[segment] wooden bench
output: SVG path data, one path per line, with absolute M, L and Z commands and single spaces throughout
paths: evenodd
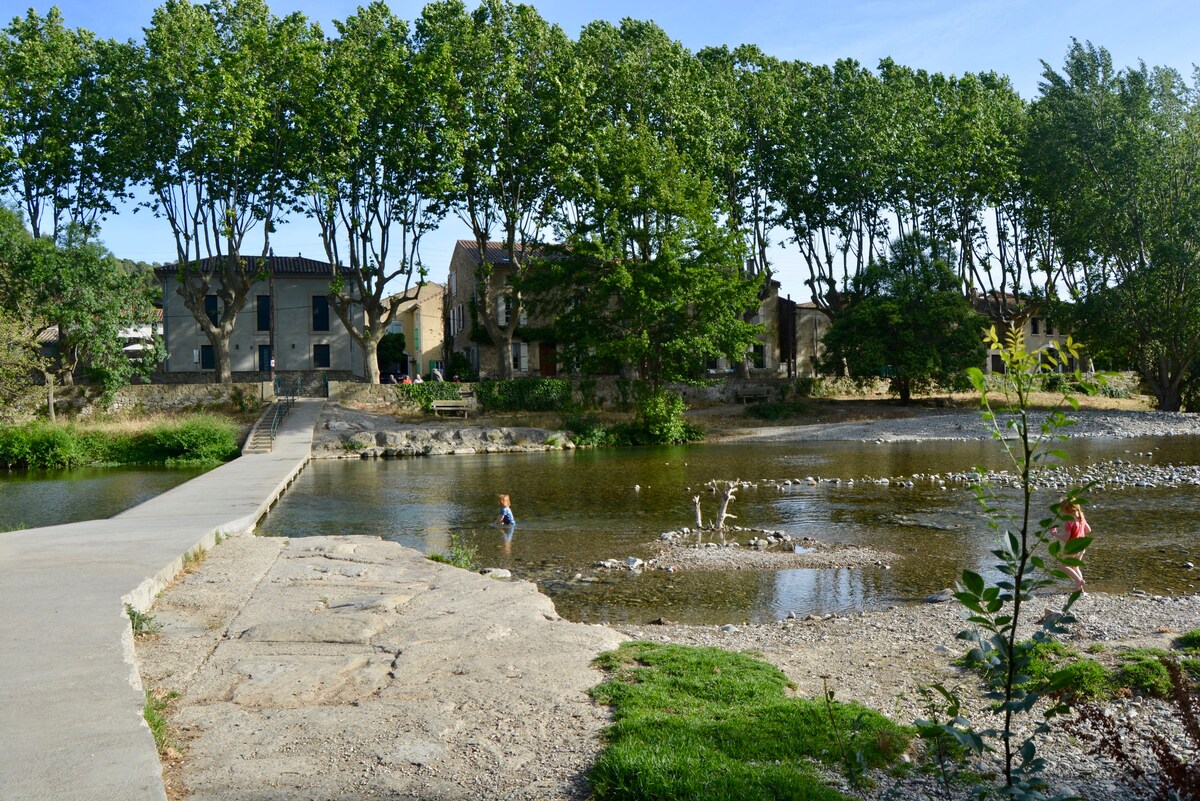
M 439 400 L 431 401 L 433 411 L 436 416 L 440 416 L 444 412 L 448 414 L 461 414 L 464 419 L 467 418 L 470 406 L 470 401 L 464 399 L 454 400 Z
M 735 396 L 738 402 L 745 404 L 753 402 L 765 402 L 769 400 L 770 393 L 766 390 L 762 389 L 743 389 L 735 391 Z

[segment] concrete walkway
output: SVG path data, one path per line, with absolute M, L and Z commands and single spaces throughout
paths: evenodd
M 79 799 L 125 801 L 166 798 L 153 739 L 141 716 L 145 697 L 134 658 L 132 635 L 125 603 L 146 611 L 159 591 L 181 570 L 185 553 L 214 545 L 216 536 L 249 531 L 308 461 L 314 428 L 324 400 L 300 398 L 286 420 L 271 453 L 243 456 L 112 518 L 0 534 L 0 800 Z

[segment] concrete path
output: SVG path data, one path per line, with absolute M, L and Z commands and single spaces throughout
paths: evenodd
M 244 456 L 112 518 L 0 534 L 0 801 L 26 801 L 48 799 L 135 801 L 166 798 L 152 737 L 141 716 L 145 697 L 134 659 L 132 634 L 125 603 L 146 611 L 159 591 L 180 571 L 185 553 L 213 545 L 218 535 L 249 531 L 309 459 L 313 430 L 324 400 L 300 398 L 284 423 L 272 453 Z

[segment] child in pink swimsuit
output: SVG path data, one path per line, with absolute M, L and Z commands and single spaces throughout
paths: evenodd
M 1052 532 L 1064 545 L 1074 539 L 1090 535 L 1092 529 L 1086 520 L 1082 509 L 1079 505 L 1064 499 L 1059 506 L 1061 514 L 1070 518 L 1064 525 L 1061 532 L 1056 526 Z M 1064 565 L 1063 570 L 1074 579 L 1075 584 L 1072 591 L 1079 592 L 1083 590 L 1084 582 L 1081 567 Z M 1083 558 L 1085 550 L 1073 555 L 1079 559 Z

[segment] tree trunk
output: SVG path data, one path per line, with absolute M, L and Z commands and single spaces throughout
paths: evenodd
M 364 353 L 364 363 L 365 379 L 368 384 L 380 384 L 380 372 L 377 353 L 379 341 L 379 337 L 363 337 L 359 343 Z
M 911 400 L 911 386 L 909 380 L 905 378 L 897 378 L 896 384 L 901 405 L 908 406 Z
M 47 397 L 47 412 L 50 423 L 56 423 L 55 396 L 55 383 L 53 374 L 44 373 Z

